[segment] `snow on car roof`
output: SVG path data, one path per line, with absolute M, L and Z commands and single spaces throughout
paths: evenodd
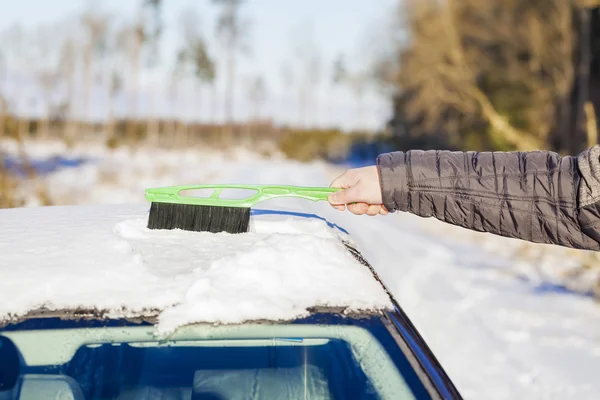
M 307 309 L 313 307 L 346 307 L 350 311 L 375 311 L 392 307 L 390 298 L 368 268 L 359 263 L 347 250 L 341 240 L 345 234 L 320 219 L 269 213 L 252 216 L 252 232 L 239 235 L 160 230 L 154 231 L 146 229 L 148 205 L 73 206 L 0 210 L 0 321 L 22 316 L 34 310 L 97 310 L 116 318 L 158 314 L 158 332 L 169 333 L 179 326 L 195 322 L 236 323 L 252 320 L 288 320 L 308 315 Z

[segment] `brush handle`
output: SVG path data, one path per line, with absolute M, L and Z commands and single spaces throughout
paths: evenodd
M 212 206 L 245 207 L 251 208 L 258 203 L 267 200 L 279 197 L 295 197 L 315 201 L 327 201 L 330 194 L 339 190 L 338 188 L 310 187 L 306 187 L 283 185 L 243 185 L 239 184 L 231 185 L 222 184 L 222 185 L 201 184 L 199 185 L 186 185 L 147 189 L 145 192 L 145 196 L 148 201 L 153 202 L 173 203 L 197 205 Z M 253 190 L 257 192 L 243 199 L 235 199 L 221 198 L 220 196 L 225 189 L 236 189 Z M 189 190 L 201 190 L 204 189 L 210 189 L 214 191 L 210 196 L 204 197 L 181 196 L 179 192 Z

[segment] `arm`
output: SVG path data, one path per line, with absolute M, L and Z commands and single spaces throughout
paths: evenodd
M 541 151 L 532 152 L 482 153 L 471 152 L 425 151 L 394 152 L 380 155 L 377 160 L 383 205 L 390 211 L 405 211 L 424 217 L 434 217 L 445 222 L 478 231 L 540 243 L 556 244 L 577 249 L 600 250 L 600 151 L 600 147 L 596 146 L 575 157 L 561 157 L 556 153 Z

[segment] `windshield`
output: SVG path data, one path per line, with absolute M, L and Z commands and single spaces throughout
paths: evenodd
M 428 398 L 426 391 L 393 338 L 378 317 L 359 319 L 326 317 L 324 321 L 314 317 L 300 323 L 286 324 L 251 324 L 231 326 L 194 325 L 181 328 L 169 338 L 157 338 L 152 325 L 103 326 L 97 323 L 75 324 L 64 329 L 65 322 L 43 320 L 33 329 L 25 325 L 6 327 L 0 333 L 12 342 L 20 354 L 20 365 L 15 365 L 19 378 L 18 385 L 3 393 L 13 399 L 63 398 L 75 399 L 137 399 L 150 398 L 195 399 L 403 399 Z

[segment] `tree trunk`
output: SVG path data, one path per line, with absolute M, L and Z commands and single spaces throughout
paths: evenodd
M 585 105 L 585 112 L 587 124 L 587 146 L 592 147 L 598 144 L 598 139 L 597 122 L 596 115 L 593 104 L 588 101 Z
M 225 116 L 225 121 L 227 125 L 232 124 L 233 114 L 234 89 L 235 65 L 235 57 L 233 45 L 228 49 L 227 60 L 227 68 L 225 98 L 225 110 L 224 108 Z
M 82 111 L 80 117 L 80 124 L 79 135 L 86 139 L 87 136 L 87 131 L 84 131 L 84 127 L 87 127 L 88 123 L 88 115 L 91 92 L 92 78 L 92 50 L 89 44 L 85 50 L 84 59 L 84 80 L 82 104 Z
M 303 130 L 306 126 L 306 97 L 307 97 L 305 85 L 301 85 L 299 95 L 298 116 L 299 120 L 298 121 L 298 127 Z
M 550 150 L 561 153 L 567 149 L 569 139 L 568 135 L 572 130 L 572 98 L 576 82 L 575 76 L 577 67 L 576 60 L 577 49 L 576 48 L 578 39 L 577 30 L 573 25 L 576 17 L 574 7 L 570 4 L 565 3 L 566 10 L 562 12 L 569 16 L 563 20 L 564 26 L 562 27 L 563 31 L 570 33 L 558 45 L 561 54 L 566 55 L 565 66 L 564 74 L 559 84 L 561 88 L 556 104 L 557 118 L 555 119 L 556 123 L 546 140 Z
M 40 128 L 40 139 L 44 140 L 48 140 L 50 135 L 49 133 L 50 129 L 50 120 L 49 122 L 50 116 L 49 118 L 50 112 L 49 107 L 47 107 L 46 111 L 41 119 Z
M 115 137 L 115 129 L 114 106 L 114 99 L 115 95 L 111 92 L 109 95 L 108 102 L 108 110 L 106 130 L 105 139 L 105 143 L 110 143 L 114 141 Z
M 65 122 L 66 124 L 63 139 L 66 143 L 68 148 L 71 148 L 74 139 L 77 126 L 77 118 L 74 112 L 73 105 L 74 79 L 75 75 L 73 71 L 69 71 L 69 76 L 67 88 L 67 108 L 65 117 L 66 121 Z
M 203 95 L 202 86 L 200 83 L 196 89 L 196 101 L 193 105 L 193 115 L 197 118 L 192 118 L 192 126 L 196 126 L 198 128 L 190 132 L 191 135 L 190 142 L 193 145 L 197 145 L 198 141 L 203 139 L 202 132 L 203 134 L 203 121 L 202 112 L 204 108 L 203 101 Z
M 30 119 L 25 115 L 24 115 L 19 118 L 17 133 L 18 140 L 22 141 L 23 139 L 29 135 L 30 127 Z
M 210 98 L 211 106 L 211 112 L 210 123 L 212 124 L 216 124 L 217 118 L 216 120 L 217 110 L 217 87 L 215 83 L 216 82 L 212 82 L 211 87 L 211 100 Z
M 231 142 L 234 136 L 233 117 L 234 89 L 235 81 L 234 83 L 235 75 L 235 48 L 232 44 L 228 50 L 227 61 L 227 72 L 225 98 L 225 133 L 223 137 L 226 143 Z
M 168 126 L 163 134 L 168 146 L 172 148 L 175 148 L 177 144 L 178 120 L 177 110 L 179 109 L 178 104 L 179 86 L 179 82 L 176 78 L 172 78 L 170 85 L 169 118 L 168 117 L 169 122 Z
M 315 128 L 318 126 L 318 119 L 319 115 L 318 110 L 318 93 L 315 93 L 315 86 L 311 86 L 311 91 L 310 98 L 311 96 L 310 105 L 310 116 L 309 120 L 311 121 L 311 126 Z
M 147 125 L 147 134 L 149 141 L 150 146 L 158 146 L 160 137 L 159 127 L 159 123 L 157 115 L 155 115 L 154 104 L 155 99 L 152 92 L 151 90 L 148 96 L 149 110 L 149 115 Z
M 329 120 L 326 119 L 324 122 L 325 126 L 331 125 L 330 124 L 330 122 L 333 126 L 333 123 L 329 121 L 335 120 L 334 115 L 334 105 L 336 98 L 337 100 L 335 86 L 331 86 L 329 93 L 329 97 L 327 101 L 327 115 L 329 116 Z
M 176 143 L 177 143 L 176 147 L 181 148 L 185 148 L 187 144 L 188 130 L 188 126 L 186 122 L 185 121 L 181 121 L 178 125 L 178 127 L 176 135 Z
M 166 145 L 164 145 L 170 148 L 175 148 L 176 146 L 176 135 L 178 124 L 178 122 L 173 116 L 169 121 L 168 127 L 166 127 L 167 131 L 164 134 Z
M 130 112 L 128 117 L 127 136 L 127 140 L 132 150 L 135 146 L 137 137 L 137 127 L 139 87 L 139 65 L 142 42 L 136 37 L 135 44 L 132 55 L 132 76 L 131 80 L 132 84 L 132 97 L 130 100 Z
M 200 125 L 202 125 L 203 120 L 202 116 L 202 112 L 204 108 L 203 103 L 203 93 L 201 85 L 199 85 L 196 92 L 197 94 L 197 103 L 194 108 L 197 113 L 197 120 Z
M 39 134 L 39 138 L 44 141 L 48 140 L 50 137 L 50 129 L 51 107 L 51 96 L 52 98 L 51 92 L 48 87 L 43 87 L 44 101 L 45 105 L 45 109 L 43 114 L 40 119 Z
M 251 140 L 253 129 L 253 125 L 251 122 L 246 124 L 244 131 L 244 139 L 243 141 L 244 147 L 249 148 L 247 149 L 251 148 Z
M 589 98 L 590 52 L 590 17 L 588 9 L 582 9 L 579 11 L 580 27 L 580 48 L 579 55 L 577 101 L 576 106 L 576 118 L 575 131 L 570 134 L 570 144 L 568 150 L 570 154 L 576 154 L 583 150 L 586 144 L 581 133 L 586 132 L 586 112 L 585 108 Z
M 356 93 L 356 108 L 357 106 L 356 115 L 356 130 L 360 132 L 362 130 L 363 126 L 363 94 L 362 92 L 360 93 Z

